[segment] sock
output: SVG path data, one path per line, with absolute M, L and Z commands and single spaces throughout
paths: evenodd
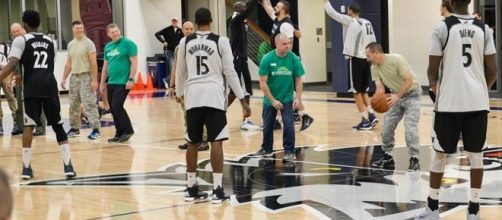
M 432 200 L 437 200 L 439 199 L 439 195 L 440 189 L 438 189 L 430 188 L 429 194 L 429 198 L 434 199 Z
M 193 187 L 196 183 L 196 174 L 194 171 L 193 173 L 187 172 L 187 186 L 189 187 Z
M 222 189 L 222 180 L 223 174 L 221 173 L 213 173 L 213 189 L 218 189 L 216 188 L 221 187 Z
M 429 196 L 427 199 L 428 203 L 428 207 L 433 211 L 438 210 L 438 205 L 439 201 L 437 200 L 431 199 Z
M 367 119 L 368 119 L 368 113 L 365 111 L 360 113 L 362 118 Z
M 372 108 L 370 104 L 368 107 L 367 105 L 367 110 L 370 114 L 374 114 L 374 110 Z
M 469 214 L 473 214 L 476 215 L 479 211 L 480 206 L 479 203 L 473 203 L 471 200 L 469 203 L 468 210 Z
M 64 144 L 60 145 L 61 154 L 65 165 L 68 165 L 70 161 L 71 155 L 69 145 L 67 142 L 66 144 Z
M 29 167 L 30 165 L 31 160 L 32 150 L 31 148 L 23 148 L 23 152 L 22 156 L 23 162 L 24 167 Z
M 470 197 L 470 202 L 475 203 L 479 203 L 480 199 L 480 189 L 475 188 L 471 188 Z

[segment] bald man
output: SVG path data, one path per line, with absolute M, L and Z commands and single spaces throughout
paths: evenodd
M 177 99 L 175 93 L 176 71 L 177 56 L 178 50 L 178 45 L 175 49 L 174 54 L 174 58 L 172 71 L 170 75 L 170 80 L 167 93 L 169 97 L 174 98 L 175 98 L 178 103 L 180 103 L 181 106 L 184 113 L 185 119 L 185 126 L 186 124 L 186 110 L 184 104 L 183 99 Z M 188 21 L 182 25 L 182 31 L 184 35 L 185 36 L 189 36 L 193 34 L 195 30 L 194 24 L 192 22 Z M 209 145 L 206 141 L 202 141 L 204 142 L 199 143 L 197 149 L 199 151 L 204 151 L 209 149 Z M 188 142 L 178 146 L 180 150 L 186 150 L 188 147 Z M 207 136 L 204 136 L 204 140 L 206 140 Z
M 19 85 L 16 85 L 16 90 L 15 88 L 17 103 L 17 109 L 15 113 L 15 125 L 11 134 L 16 135 L 22 134 L 24 125 L 23 116 L 23 112 L 22 93 L 21 95 L 22 87 L 22 83 L 19 83 Z M 18 23 L 13 23 L 10 28 L 12 39 L 26 34 L 26 32 L 22 25 Z M 40 118 L 42 124 L 41 126 L 37 126 L 33 135 L 36 136 L 46 135 L 45 128 L 47 123 L 45 115 L 43 111 Z M 22 74 L 21 73 L 19 66 L 14 70 L 14 75 L 18 76 Z

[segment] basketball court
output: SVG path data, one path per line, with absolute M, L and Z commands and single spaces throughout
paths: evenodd
M 130 94 L 126 104 L 136 132 L 129 142 L 122 144 L 108 144 L 105 139 L 114 133 L 112 116 L 106 115 L 101 119 L 103 137 L 96 141 L 88 141 L 86 136 L 90 129 L 83 129 L 80 137 L 70 139 L 73 163 L 78 175 L 75 180 L 65 180 L 59 149 L 52 131 L 45 136 L 34 138 L 32 165 L 35 177 L 27 183 L 20 179 L 22 162 L 21 149 L 21 136 L 4 135 L 2 144 L 0 166 L 6 169 L 12 180 L 15 202 L 13 219 L 288 219 L 410 219 L 426 204 L 428 190 L 432 104 L 427 97 L 423 95 L 420 127 L 421 149 L 420 158 L 421 172 L 408 172 L 406 168 L 410 159 L 405 148 L 402 124 L 396 131 L 396 169 L 392 171 L 371 168 L 370 162 L 383 154 L 380 145 L 380 124 L 372 131 L 363 132 L 350 130 L 352 123 L 358 119 L 351 99 L 337 98 L 335 93 L 317 92 L 305 92 L 304 102 L 316 120 L 308 130 L 296 134 L 297 162 L 284 164 L 282 160 L 282 132 L 275 131 L 275 157 L 270 159 L 255 158 L 249 155 L 260 148 L 262 136 L 260 131 L 243 131 L 239 130 L 241 110 L 239 105 L 232 105 L 228 113 L 229 128 L 231 132 L 230 140 L 224 143 L 225 161 L 223 183 L 226 193 L 232 195 L 230 201 L 217 205 L 204 201 L 196 203 L 184 202 L 183 192 L 185 188 L 185 151 L 178 149 L 178 145 L 184 143 L 182 112 L 175 101 L 164 96 L 164 91 L 160 90 L 156 92 L 137 92 Z M 502 138 L 499 134 L 502 124 L 502 100 L 492 100 L 488 134 L 489 150 L 484 153 L 485 174 L 481 199 L 483 219 L 499 219 L 502 214 L 501 200 L 502 196 Z M 469 172 L 468 159 L 460 153 L 449 158 L 451 164 L 446 169 L 440 201 L 441 216 L 445 219 L 464 219 L 469 193 Z M 209 151 L 199 152 L 198 181 L 203 191 L 210 191 L 212 184 L 211 166 L 208 162 Z M 253 120 L 261 124 L 261 91 L 257 90 L 252 100 Z M 68 98 L 62 95 L 64 125 L 68 127 Z M 4 125 L 8 131 L 12 125 Z

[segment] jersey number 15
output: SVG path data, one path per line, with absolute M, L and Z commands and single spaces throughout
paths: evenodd
M 209 72 L 209 68 L 207 64 L 208 57 L 206 56 L 196 56 L 197 62 L 197 75 L 205 75 Z

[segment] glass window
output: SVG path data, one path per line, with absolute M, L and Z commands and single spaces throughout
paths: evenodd
M 2 7 L 0 7 L 0 42 L 9 42 L 11 37 L 10 34 L 10 25 L 15 22 L 21 23 L 21 0 L 0 0 L 0 5 L 2 5 Z
M 40 18 L 41 22 L 38 31 L 46 34 L 52 38 L 57 41 L 58 32 L 57 29 L 57 9 L 56 0 L 24 0 L 25 4 L 26 10 L 37 10 L 40 14 Z M 56 48 L 61 48 L 58 44 Z

